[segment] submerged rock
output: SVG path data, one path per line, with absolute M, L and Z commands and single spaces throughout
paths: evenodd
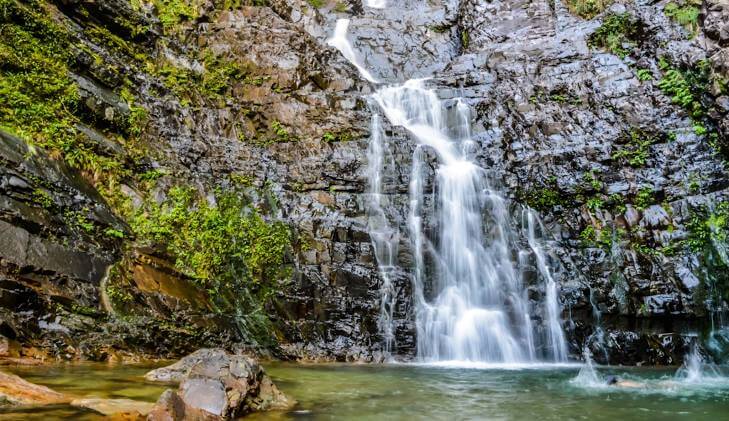
M 70 398 L 63 394 L 46 387 L 29 382 L 16 375 L 0 372 L 0 403 L 8 403 L 12 405 L 36 405 L 55 404 L 68 402 Z
M 251 412 L 289 408 L 295 403 L 278 390 L 259 364 L 249 357 L 231 354 L 221 349 L 201 349 L 172 365 L 151 371 L 144 377 L 149 381 L 180 382 L 178 391 L 167 390 L 160 398 L 148 416 L 150 420 L 211 419 L 231 419 Z
M 152 410 L 154 404 L 147 402 L 138 401 L 129 399 L 115 399 L 93 398 L 84 398 L 82 399 L 75 399 L 70 402 L 72 406 L 90 409 L 104 415 L 117 417 L 127 416 L 132 419 L 146 415 Z

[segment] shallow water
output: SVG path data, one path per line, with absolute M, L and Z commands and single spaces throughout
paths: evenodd
M 167 386 L 146 382 L 143 376 L 150 370 L 165 365 L 164 363 L 124 364 L 77 363 L 79 364 L 62 364 L 46 366 L 16 366 L 0 367 L 0 369 L 17 375 L 31 382 L 49 387 L 57 391 L 78 397 L 124 398 L 151 402 L 155 402 Z M 68 405 L 53 405 L 41 407 L 31 407 L 11 410 L 0 408 L 0 420 L 89 420 L 104 419 L 93 411 L 72 407 Z
M 608 367 L 597 368 L 600 375 L 614 374 L 641 382 L 644 386 L 639 389 L 625 389 L 574 382 L 580 366 L 545 366 L 528 368 L 512 365 L 508 369 L 478 365 L 465 368 L 452 363 L 438 366 L 412 365 L 348 365 L 342 364 L 312 365 L 273 363 L 266 365 L 266 370 L 283 391 L 300 402 L 295 410 L 287 413 L 256 414 L 250 418 L 257 420 L 286 419 L 359 419 L 363 420 L 462 419 L 530 419 L 535 420 L 592 419 L 630 420 L 635 419 L 720 420 L 729 419 L 729 381 L 717 380 L 697 384 L 672 381 L 675 368 L 667 369 Z M 154 401 L 166 387 L 144 382 L 142 375 L 153 365 L 120 365 L 85 364 L 60 366 L 3 368 L 32 381 L 73 395 L 124 398 Z M 0 420 L 42 419 L 46 420 L 67 419 L 93 420 L 101 418 L 88 411 L 77 410 L 66 406 L 0 411 Z

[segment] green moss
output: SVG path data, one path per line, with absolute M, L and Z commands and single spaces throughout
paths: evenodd
M 343 131 L 335 133 L 331 132 L 325 132 L 322 137 L 322 141 L 327 143 L 340 142 L 345 142 L 353 140 L 355 136 L 351 132 L 347 131 Z
M 148 71 L 160 77 L 165 85 L 180 101 L 184 106 L 199 102 L 201 98 L 209 102 L 219 100 L 229 93 L 235 83 L 250 81 L 246 75 L 248 70 L 238 63 L 205 51 L 201 60 L 204 64 L 203 72 L 197 72 L 190 69 L 177 66 L 169 62 L 164 62 L 157 65 L 148 65 Z M 260 77 L 260 84 L 265 79 Z
M 591 19 L 604 11 L 609 6 L 613 3 L 613 0 L 567 0 L 566 3 L 568 8 L 572 13 L 585 19 Z
M 75 63 L 74 53 L 84 53 L 68 32 L 55 23 L 41 1 L 31 1 L 20 3 L 13 0 L 0 0 L 0 96 L 0 126 L 20 137 L 29 144 L 39 146 L 49 151 L 52 157 L 62 158 L 72 167 L 80 170 L 92 180 L 106 197 L 111 185 L 118 184 L 118 179 L 128 174 L 122 162 L 115 158 L 98 155 L 76 128 L 79 123 L 89 124 L 81 107 L 78 87 L 70 76 L 69 68 Z M 132 136 L 139 136 L 146 122 L 146 110 L 131 103 L 131 111 L 123 129 Z M 94 27 L 92 34 L 104 34 L 104 39 L 115 45 L 125 43 Z
M 726 243 L 729 230 L 729 202 L 721 202 L 712 212 L 705 208 L 699 209 L 692 214 L 687 224 L 689 235 L 686 243 L 693 252 L 700 252 L 716 243 Z
M 637 76 L 640 81 L 648 81 L 653 79 L 653 75 L 649 69 L 642 69 L 642 68 L 637 70 Z
M 702 96 L 707 92 L 710 82 L 710 64 L 706 61 L 700 61 L 695 67 L 687 69 L 680 69 L 672 66 L 666 61 L 661 59 L 658 64 L 664 72 L 662 79 L 658 82 L 658 86 L 666 95 L 670 96 L 673 103 L 682 107 L 694 118 L 700 118 L 706 114 L 706 110 L 701 101 Z
M 464 30 L 461 31 L 460 35 L 461 45 L 463 49 L 468 49 L 470 42 L 470 37 L 468 31 L 464 29 Z
M 587 225 L 581 232 L 579 236 L 583 246 L 586 247 L 598 247 L 609 252 L 615 243 L 619 243 L 625 235 L 625 231 L 621 229 L 611 229 L 608 227 L 602 227 L 601 229 L 597 229 L 592 225 Z
M 655 200 L 653 194 L 653 190 L 649 187 L 642 187 L 638 192 L 634 200 L 634 204 L 637 209 L 643 210 L 655 203 Z
M 104 232 L 104 233 L 107 237 L 117 239 L 121 239 L 125 237 L 124 232 L 113 228 L 107 228 Z
M 599 179 L 594 170 L 591 170 L 591 171 L 584 173 L 583 178 L 584 181 L 588 183 L 592 189 L 596 191 L 600 191 L 602 189 L 603 185 L 603 184 Z
M 604 202 L 601 198 L 593 197 L 588 199 L 586 204 L 587 208 L 593 211 L 595 211 L 603 208 L 604 206 Z
M 321 8 L 322 7 L 326 4 L 325 1 L 326 0 L 307 0 L 308 3 L 313 7 L 317 9 Z
M 722 202 L 712 208 L 704 207 L 694 210 L 686 224 L 689 235 L 685 241 L 687 247 L 696 254 L 704 269 L 699 277 L 702 282 L 700 286 L 706 300 L 698 304 L 705 304 L 711 309 L 721 308 L 721 300 L 729 300 L 729 269 L 726 259 L 726 251 L 729 229 L 729 202 Z
M 192 188 L 176 187 L 169 190 L 167 199 L 159 205 L 153 201 L 147 201 L 132 220 L 132 229 L 140 242 L 165 245 L 168 251 L 174 258 L 177 269 L 191 277 L 199 287 L 212 291 L 238 287 L 248 288 L 255 284 L 261 285 L 277 280 L 281 275 L 284 254 L 289 247 L 290 235 L 288 227 L 280 222 L 267 223 L 245 200 L 242 195 L 234 191 L 216 193 L 216 206 L 211 205 L 204 199 L 198 198 Z
M 560 192 L 557 186 L 556 177 L 549 177 L 542 187 L 528 190 L 520 190 L 517 194 L 517 198 L 532 208 L 542 212 L 551 210 L 557 206 L 565 206 L 568 201 L 565 195 Z
M 589 225 L 581 231 L 579 236 L 582 242 L 586 245 L 590 245 L 594 244 L 597 237 L 596 231 L 593 225 Z
M 664 13 L 669 17 L 685 27 L 689 32 L 692 39 L 698 33 L 699 27 L 699 16 L 701 9 L 701 0 L 684 0 L 681 4 L 673 2 L 669 2 L 664 9 Z
M 86 213 L 88 213 L 87 208 L 82 211 L 66 211 L 64 214 L 67 226 L 68 226 L 87 234 L 95 234 L 95 224 L 87 218 Z
M 157 15 L 164 29 L 165 33 L 170 34 L 177 32 L 179 30 L 179 26 L 182 22 L 191 21 L 198 17 L 198 12 L 199 2 L 195 0 L 154 0 L 153 3 L 157 12 Z
M 658 141 L 657 136 L 652 136 L 638 129 L 632 129 L 626 139 L 622 140 L 623 146 L 612 154 L 611 158 L 615 160 L 623 161 L 631 166 L 636 168 L 645 166 L 646 162 L 650 155 L 650 146 Z
M 588 43 L 591 47 L 604 49 L 624 59 L 636 47 L 641 31 L 638 22 L 628 13 L 622 14 L 611 14 L 604 18 L 602 25 L 588 38 Z
M 122 38 L 114 34 L 104 27 L 96 25 L 92 25 L 84 29 L 85 34 L 93 41 L 98 44 L 105 47 L 114 52 L 131 57 L 139 61 L 143 61 L 146 59 L 145 55 L 135 49 L 133 45 Z
M 31 197 L 31 201 L 42 208 L 49 209 L 53 207 L 54 203 L 53 199 L 49 193 L 43 189 L 37 188 L 33 190 Z

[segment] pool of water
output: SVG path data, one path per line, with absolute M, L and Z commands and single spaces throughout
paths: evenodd
M 156 362 L 141 364 L 112 364 L 90 363 L 62 364 L 46 366 L 16 366 L 0 367 L 0 369 L 17 375 L 31 382 L 49 387 L 57 391 L 78 397 L 124 398 L 151 402 L 155 402 L 168 386 L 146 382 L 143 376 L 150 370 L 168 364 Z M 99 420 L 104 418 L 95 412 L 66 405 L 50 405 L 50 406 L 4 409 L 0 407 L 0 421 L 10 420 Z
M 618 388 L 581 380 L 575 382 L 580 366 L 496 367 L 492 366 L 424 365 L 399 365 L 303 364 L 271 363 L 265 365 L 267 371 L 283 391 L 299 402 L 293 412 L 256 414 L 249 418 L 257 420 L 296 419 L 331 419 L 390 420 L 434 419 L 449 420 L 474 419 L 505 420 L 518 419 L 545 420 L 582 419 L 641 420 L 645 419 L 716 420 L 729 419 L 729 382 L 724 378 L 695 382 L 674 381 L 674 369 L 606 367 L 598 368 L 598 376 L 614 374 L 637 383 L 638 387 Z M 118 365 L 84 364 L 61 366 L 4 368 L 32 381 L 73 395 L 124 398 L 154 401 L 166 387 L 144 382 L 143 373 L 159 365 Z M 0 420 L 19 419 L 72 419 L 91 420 L 100 418 L 93 413 L 62 406 L 0 412 Z

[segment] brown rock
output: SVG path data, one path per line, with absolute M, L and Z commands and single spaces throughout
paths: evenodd
M 129 399 L 114 399 L 92 398 L 85 398 L 81 399 L 74 399 L 69 403 L 73 406 L 87 408 L 108 416 L 128 416 L 132 419 L 146 415 L 152 411 L 154 404 L 149 402 L 137 401 Z
M 29 405 L 52 404 L 68 402 L 70 398 L 47 387 L 30 383 L 18 376 L 0 372 L 0 401 L 4 400 L 15 405 Z

